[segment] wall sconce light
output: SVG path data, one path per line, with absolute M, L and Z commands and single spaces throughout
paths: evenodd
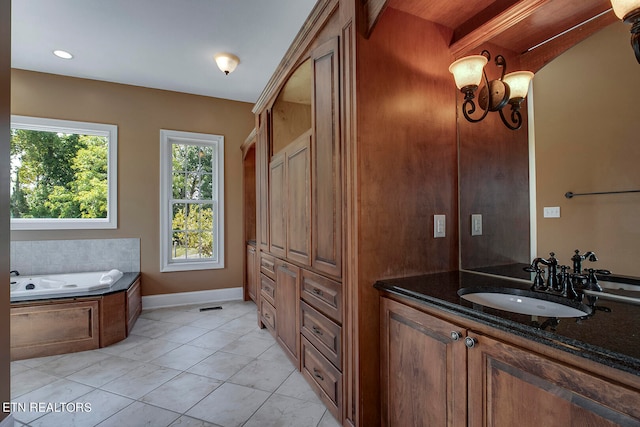
M 227 75 L 235 70 L 240 61 L 238 57 L 232 54 L 228 53 L 219 53 L 214 56 L 214 58 L 218 67 L 222 71 Z
M 616 16 L 628 24 L 632 24 L 631 31 L 631 45 L 634 51 L 637 62 L 640 63 L 640 0 L 611 0 L 612 7 Z
M 528 71 L 519 71 L 511 73 L 505 75 L 506 69 L 506 59 L 501 55 L 496 55 L 495 64 L 503 70 L 499 80 L 488 80 L 484 67 L 491 58 L 490 52 L 483 50 L 480 55 L 474 55 L 462 58 L 450 64 L 449 71 L 453 74 L 456 85 L 465 96 L 462 111 L 465 118 L 470 122 L 475 123 L 483 120 L 487 115 L 489 111 L 498 111 L 505 126 L 512 130 L 520 129 L 522 125 L 522 117 L 520 111 L 520 107 L 528 92 L 529 83 L 534 74 Z M 484 77 L 485 84 L 478 95 L 478 103 L 483 112 L 478 118 L 470 117 L 476 110 L 475 93 Z M 506 119 L 502 109 L 508 104 L 511 105 L 510 122 Z

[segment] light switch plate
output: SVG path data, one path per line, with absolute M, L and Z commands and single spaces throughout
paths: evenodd
M 473 236 L 477 236 L 482 235 L 482 215 L 480 214 L 472 214 L 471 217 L 471 235 Z
M 546 218 L 560 218 L 560 207 L 556 206 L 557 207 L 544 207 L 543 210 L 543 217 Z
M 446 216 L 444 215 L 434 215 L 434 238 L 438 238 L 445 237 L 446 235 Z

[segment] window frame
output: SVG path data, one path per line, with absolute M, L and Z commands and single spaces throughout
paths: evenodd
M 160 134 L 160 272 L 166 272 L 217 269 L 225 268 L 224 257 L 225 246 L 224 230 L 224 136 L 220 135 L 189 132 L 161 129 Z M 215 238 L 213 242 L 214 259 L 173 259 L 171 254 L 172 248 L 172 205 L 173 201 L 172 162 L 172 147 L 173 143 L 213 147 L 216 157 L 213 188 L 211 199 L 216 207 L 214 214 L 215 221 L 212 228 Z
M 118 197 L 117 190 L 117 155 L 118 129 L 117 125 L 46 118 L 15 115 L 11 115 L 11 129 L 16 129 L 79 134 L 108 137 L 107 162 L 107 218 L 10 218 L 11 230 L 58 230 L 81 229 L 117 229 L 117 201 Z

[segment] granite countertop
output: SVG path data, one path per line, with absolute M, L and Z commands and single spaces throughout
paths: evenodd
M 41 302 L 65 299 L 74 299 L 107 295 L 128 290 L 140 276 L 140 272 L 125 272 L 119 280 L 110 287 L 87 292 L 48 294 L 28 295 L 12 297 L 11 296 L 10 303 L 19 303 L 36 301 Z
M 466 319 L 470 319 L 525 338 L 640 376 L 640 305 L 601 299 L 595 305 L 610 308 L 610 312 L 598 311 L 590 318 L 578 321 L 574 318 L 560 319 L 555 331 L 548 327 L 543 330 L 537 327 L 532 316 L 513 313 L 474 304 L 458 296 L 457 292 L 460 288 L 481 287 L 503 287 L 529 289 L 530 284 L 524 281 L 516 281 L 501 277 L 462 271 L 426 275 L 377 281 L 374 286 L 379 290 L 409 298 L 416 302 L 454 314 Z M 620 290 L 608 290 L 605 292 L 625 296 L 640 297 L 638 291 Z M 543 324 L 547 318 L 538 316 L 537 325 Z

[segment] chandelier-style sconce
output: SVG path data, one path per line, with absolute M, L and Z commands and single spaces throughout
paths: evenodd
M 611 0 L 613 10 L 617 17 L 621 19 L 625 23 L 633 25 L 630 30 L 631 34 L 631 45 L 634 51 L 637 62 L 640 63 L 640 0 Z
M 237 56 L 229 53 L 219 53 L 214 56 L 214 58 L 219 69 L 227 75 L 234 71 L 240 61 Z
M 465 118 L 470 122 L 475 123 L 483 120 L 490 111 L 494 112 L 498 111 L 505 126 L 512 130 L 519 130 L 522 125 L 522 116 L 520 112 L 520 107 L 528 92 L 529 84 L 534 75 L 531 71 L 517 71 L 505 75 L 507 65 L 505 58 L 501 55 L 497 55 L 495 59 L 496 66 L 502 69 L 501 77 L 496 80 L 488 80 L 484 67 L 491 58 L 490 52 L 483 50 L 480 55 L 474 55 L 462 58 L 450 64 L 449 71 L 453 74 L 456 85 L 465 96 L 462 111 Z M 476 112 L 475 93 L 484 77 L 485 84 L 478 94 L 478 103 L 483 112 L 477 119 L 470 116 Z M 510 120 L 506 119 L 503 109 L 508 103 L 511 107 Z

